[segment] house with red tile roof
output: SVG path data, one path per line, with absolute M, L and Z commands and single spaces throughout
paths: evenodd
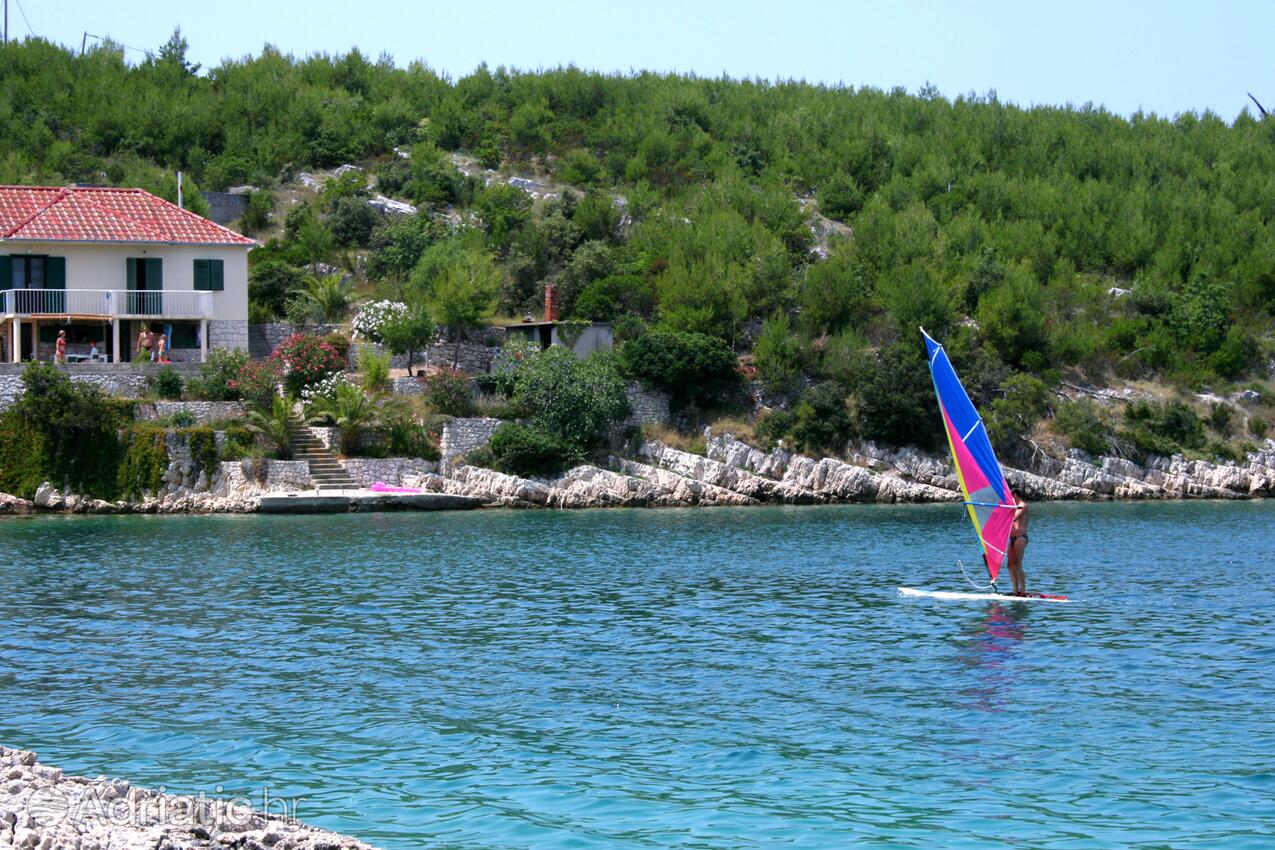
M 205 360 L 209 348 L 247 349 L 247 253 L 257 242 L 144 191 L 132 188 L 0 186 L 0 363 L 52 358 L 59 331 L 67 331 L 69 360 L 87 358 L 95 349 L 99 360 L 122 362 L 149 357 L 144 342 L 155 352 L 162 336 L 170 360 Z

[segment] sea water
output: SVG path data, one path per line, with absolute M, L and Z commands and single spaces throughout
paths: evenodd
M 44 763 L 180 792 L 289 801 L 296 816 L 394 850 L 411 848 L 1100 847 L 1275 847 L 1275 503 L 1035 504 L 1026 562 L 1031 590 L 1071 595 L 1068 606 L 901 599 L 895 586 L 962 590 L 959 560 L 978 578 L 977 549 L 961 509 L 951 506 L 859 506 L 729 509 L 432 513 L 334 516 L 54 517 L 0 521 L 0 744 L 38 750 Z

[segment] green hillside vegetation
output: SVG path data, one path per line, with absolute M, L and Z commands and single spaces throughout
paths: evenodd
M 153 57 L 133 66 L 111 44 L 81 54 L 37 39 L 0 48 L 0 182 L 136 184 L 171 197 L 178 168 L 205 190 L 247 183 L 292 192 L 297 172 L 362 162 L 370 171 L 344 173 L 285 209 L 258 194 L 242 225 L 270 241 L 252 254 L 253 317 L 334 318 L 364 298 L 398 299 L 455 334 L 492 316 L 538 312 L 545 282 L 559 284 L 564 318 L 614 321 L 618 337 L 666 354 L 670 337 L 692 348 L 710 337 L 742 356 L 783 412 L 758 435 L 825 449 L 850 436 L 934 447 L 939 437 L 917 325 L 944 341 L 1001 447 L 1029 452 L 1025 437 L 1060 436 L 1072 445 L 1136 455 L 1168 450 L 1232 456 L 1265 425 L 1173 400 L 1189 390 L 1264 387 L 1275 287 L 1275 121 L 1242 114 L 1230 125 L 1214 114 L 1116 116 L 1094 106 L 1019 108 L 988 94 L 948 98 L 929 88 L 918 93 L 655 74 L 607 75 L 567 68 L 531 73 L 484 67 L 454 81 L 417 62 L 403 68 L 358 53 L 297 59 L 272 49 L 205 70 L 190 65 L 179 33 Z M 1062 379 L 1095 385 L 1141 382 L 1164 400 L 1125 410 L 1059 399 Z M 374 191 L 421 206 L 417 216 L 383 218 L 363 201 Z M 571 188 L 538 200 L 503 181 L 513 172 Z M 340 264 L 357 276 L 352 291 L 309 270 L 316 261 Z M 718 381 L 706 379 L 706 396 L 678 399 L 689 408 L 728 407 Z M 471 177 L 456 169 L 457 153 L 476 164 Z

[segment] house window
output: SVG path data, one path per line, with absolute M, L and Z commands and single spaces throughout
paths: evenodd
M 193 324 L 173 324 L 171 328 L 169 347 L 173 349 L 196 349 L 200 347 L 198 335 L 198 326 Z
M 211 259 L 195 259 L 194 264 L 194 289 L 198 291 L 224 291 L 224 261 Z
M 29 256 L 17 255 L 11 257 L 12 267 L 12 287 L 16 289 L 44 289 L 46 284 L 46 256 Z

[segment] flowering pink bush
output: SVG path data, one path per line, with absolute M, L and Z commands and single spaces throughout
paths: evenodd
M 336 348 L 313 334 L 297 333 L 282 342 L 274 351 L 268 361 L 290 395 L 298 396 L 303 389 L 345 368 L 345 360 Z
M 241 368 L 236 378 L 226 382 L 227 387 L 236 392 L 246 401 L 257 406 L 269 408 L 272 397 L 276 394 L 279 377 L 271 362 L 247 361 Z

